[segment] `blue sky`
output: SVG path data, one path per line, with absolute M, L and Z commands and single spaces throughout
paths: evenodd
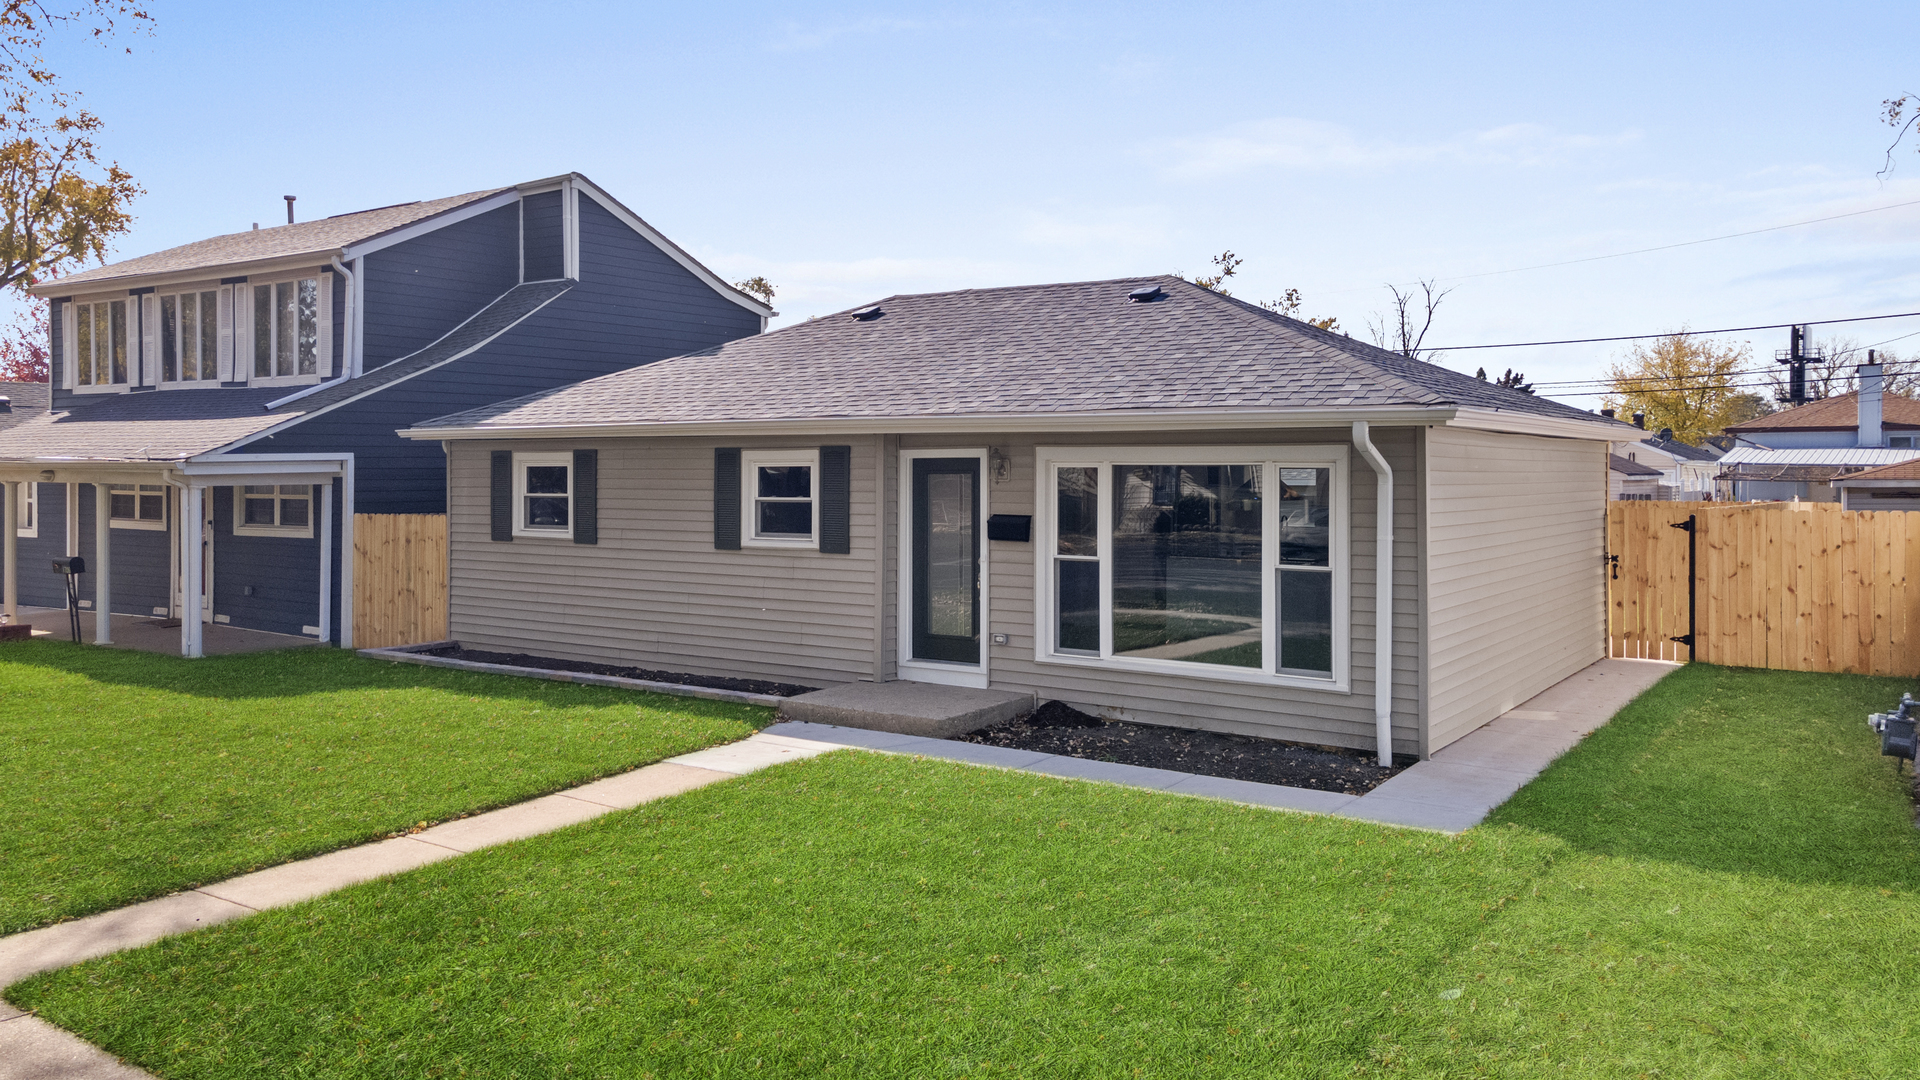
M 1234 292 L 1259 301 L 1299 287 L 1309 313 L 1335 315 L 1356 337 L 1387 298 L 1381 283 L 1436 277 L 1452 288 L 1428 343 L 1463 344 L 1702 328 L 1920 310 L 1920 206 L 1666 252 L 1514 274 L 1473 275 L 1695 239 L 1920 199 L 1920 156 L 1907 144 L 1890 179 L 1875 178 L 1891 131 L 1877 123 L 1880 100 L 1920 85 L 1920 34 L 1911 9 L 1888 4 L 1539 6 L 1062 4 L 780 5 L 451 4 L 191 5 L 163 3 L 130 55 L 73 41 L 55 47 L 57 65 L 107 124 L 104 146 L 148 188 L 120 257 L 284 219 L 283 194 L 297 194 L 302 219 L 580 170 L 730 279 L 763 273 L 778 286 L 782 323 L 894 293 L 1208 269 L 1209 256 L 1229 247 L 1246 259 Z M 1450 367 L 1518 367 L 1537 380 L 1593 378 L 1619 346 L 1573 346 L 1442 357 Z M 1920 330 L 1916 319 L 1837 331 L 1866 344 Z M 1747 335 L 1761 356 L 1784 344 L 1784 331 Z M 1920 355 L 1919 336 L 1888 346 Z

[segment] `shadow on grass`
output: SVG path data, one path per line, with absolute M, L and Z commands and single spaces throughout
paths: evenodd
M 1618 857 L 1648 859 L 1807 884 L 1843 884 L 1912 890 L 1920 887 L 1920 832 L 1915 831 L 1910 774 L 1879 754 L 1879 740 L 1864 725 L 1867 713 L 1886 710 L 1917 685 L 1907 679 L 1727 668 L 1695 663 L 1662 680 L 1494 813 L 1489 823 L 1510 823 L 1559 837 L 1584 851 Z
M 478 698 L 552 705 L 600 705 L 624 702 L 683 713 L 741 716 L 761 707 L 724 702 L 489 673 L 472 672 L 372 659 L 332 647 L 298 647 L 284 650 L 192 659 L 81 644 L 44 640 L 0 645 L 0 666 L 18 664 L 63 672 L 102 683 L 229 700 L 288 698 L 306 694 L 358 690 L 436 689 Z

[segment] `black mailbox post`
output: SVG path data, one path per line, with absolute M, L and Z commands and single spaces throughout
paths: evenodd
M 52 560 L 53 570 L 65 577 L 71 637 L 73 642 L 78 643 L 81 639 L 81 623 L 78 591 L 78 579 L 86 570 L 85 559 L 79 555 L 70 557 Z

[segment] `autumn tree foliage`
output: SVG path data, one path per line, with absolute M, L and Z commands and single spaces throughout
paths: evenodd
M 1677 440 L 1697 446 L 1708 436 L 1719 434 L 1727 425 L 1750 418 L 1749 394 L 1742 391 L 1739 375 L 1751 359 L 1751 348 L 1745 343 L 1717 342 L 1682 331 L 1650 341 L 1635 343 L 1625 357 L 1609 365 L 1607 375 L 1610 385 L 1605 404 L 1623 416 L 1638 412 L 1646 414 L 1646 429 L 1653 431 L 1671 427 Z

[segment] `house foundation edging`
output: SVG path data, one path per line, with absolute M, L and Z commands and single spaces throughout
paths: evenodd
M 424 655 L 427 650 L 458 647 L 458 641 L 447 640 L 410 645 L 357 650 L 359 655 L 369 658 L 486 673 L 538 678 L 559 681 L 778 708 L 791 699 L 781 696 L 593 674 L 487 663 Z

